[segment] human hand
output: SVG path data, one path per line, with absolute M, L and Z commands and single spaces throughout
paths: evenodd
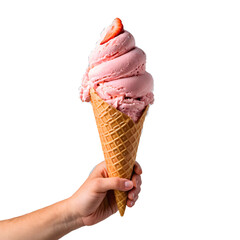
M 71 209 L 74 215 L 78 214 L 81 220 L 83 225 L 92 225 L 97 223 L 105 219 L 118 211 L 117 206 L 115 199 L 113 190 L 128 191 L 127 207 L 132 207 L 135 203 L 138 198 L 138 195 L 140 191 L 141 181 L 141 177 L 142 171 L 140 165 L 136 162 L 134 166 L 133 175 L 131 181 L 126 179 L 116 177 L 112 178 L 108 178 L 108 174 L 106 168 L 105 162 L 102 162 L 96 166 L 82 186 L 78 190 L 73 196 L 69 198 Z

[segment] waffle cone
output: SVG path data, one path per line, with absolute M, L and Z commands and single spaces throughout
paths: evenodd
M 100 98 L 92 88 L 90 92 L 91 96 L 91 101 L 100 138 L 103 152 L 104 154 L 107 170 L 109 177 L 117 177 L 131 179 L 132 174 L 135 161 L 143 124 L 147 113 L 148 106 L 144 111 L 140 119 L 136 123 L 128 116 L 107 103 Z M 127 192 L 124 192 L 115 190 L 114 193 L 119 212 L 122 217 L 125 211 L 127 199 Z

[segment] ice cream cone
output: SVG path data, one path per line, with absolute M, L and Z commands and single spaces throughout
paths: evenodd
M 148 105 L 139 120 L 135 122 L 128 116 L 107 103 L 101 99 L 92 88 L 90 91 L 92 105 L 99 134 L 104 155 L 108 173 L 109 177 L 117 177 L 131 179 L 132 174 L 135 161 L 140 138 L 143 125 L 148 108 Z M 114 191 L 116 202 L 121 216 L 123 216 L 125 211 L 127 199 L 127 192 Z

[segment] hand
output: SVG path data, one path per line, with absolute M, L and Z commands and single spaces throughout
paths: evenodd
M 69 198 L 28 214 L 11 219 L 0 221 L 0 239 L 19 240 L 37 239 L 46 240 L 53 240 L 58 239 L 72 231 L 85 225 L 92 225 L 99 222 L 113 214 L 117 211 L 117 206 L 114 195 L 113 190 L 128 191 L 127 207 L 132 207 L 136 201 L 140 192 L 141 180 L 140 176 L 142 172 L 140 165 L 137 162 L 134 167 L 133 175 L 131 181 L 126 179 L 116 178 L 108 178 L 108 176 L 104 161 L 95 168 L 84 183 L 74 195 Z
M 138 198 L 138 195 L 140 191 L 141 181 L 141 177 L 142 171 L 140 166 L 136 161 L 133 174 L 131 181 L 126 179 L 116 177 L 114 178 L 108 178 L 105 162 L 102 162 L 96 166 L 82 186 L 79 189 L 69 200 L 71 203 L 71 208 L 72 212 L 78 213 L 80 215 L 82 223 L 85 225 L 92 225 L 97 223 L 105 219 L 118 211 L 117 206 L 115 199 L 113 190 L 128 191 L 127 207 L 132 207 L 135 203 Z

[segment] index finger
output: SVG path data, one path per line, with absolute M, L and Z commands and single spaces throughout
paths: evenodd
M 134 172 L 139 175 L 143 174 L 142 173 L 142 169 L 139 163 L 136 161 L 134 167 Z

